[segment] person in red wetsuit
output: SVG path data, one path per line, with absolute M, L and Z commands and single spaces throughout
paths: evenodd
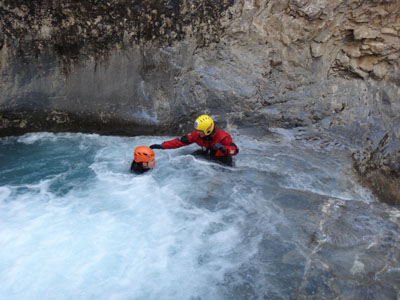
M 197 151 L 193 154 L 207 156 L 208 158 L 215 159 L 225 164 L 232 166 L 232 156 L 236 155 L 239 151 L 238 147 L 234 144 L 230 135 L 226 132 L 215 127 L 214 122 L 210 116 L 206 115 L 201 115 L 196 120 L 194 124 L 195 131 L 179 138 L 164 142 L 161 144 L 154 144 L 149 147 L 152 149 L 175 149 L 195 143 L 202 147 L 202 151 Z

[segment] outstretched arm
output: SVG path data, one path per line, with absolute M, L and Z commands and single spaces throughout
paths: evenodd
M 150 148 L 155 149 L 174 149 L 189 145 L 193 143 L 194 142 L 194 138 L 191 133 L 187 135 L 183 136 L 180 138 L 175 139 L 163 142 L 162 144 L 155 144 L 150 146 Z

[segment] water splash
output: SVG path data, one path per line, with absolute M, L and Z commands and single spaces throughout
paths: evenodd
M 393 275 L 398 274 L 399 263 L 396 251 L 398 245 L 399 211 L 376 201 L 354 181 L 350 168 L 349 156 L 344 146 L 320 148 L 299 143 L 295 133 L 282 132 L 259 140 L 248 136 L 236 136 L 235 141 L 240 149 L 234 169 L 192 157 L 196 145 L 174 150 L 156 151 L 157 164 L 153 171 L 137 176 L 128 172 L 134 149 L 137 145 L 158 143 L 166 137 L 110 137 L 94 135 L 41 133 L 0 139 L 0 298 L 13 299 L 82 299 L 287 299 L 299 297 L 335 298 L 341 296 L 366 299 L 376 296 L 386 300 L 395 297 L 400 283 Z

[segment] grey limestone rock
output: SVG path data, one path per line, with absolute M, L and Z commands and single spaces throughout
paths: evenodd
M 40 130 L 97 132 L 105 134 L 181 134 L 191 129 L 193 119 L 200 113 L 211 114 L 220 125 L 229 128 L 257 128 L 257 132 L 268 132 L 268 128 L 308 126 L 342 139 L 353 147 L 355 167 L 362 179 L 385 201 L 399 204 L 400 64 L 400 0 L 383 1 L 307 0 L 264 0 L 128 1 L 120 0 L 98 1 L 5 1 L 0 2 L 0 135 L 11 135 Z

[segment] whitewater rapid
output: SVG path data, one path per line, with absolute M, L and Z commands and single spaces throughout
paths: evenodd
M 278 130 L 271 135 L 257 138 L 237 133 L 233 139 L 240 149 L 233 168 L 202 160 L 191 155 L 198 147 L 194 145 L 174 150 L 156 150 L 156 169 L 141 175 L 130 174 L 129 169 L 135 146 L 164 142 L 167 137 L 119 137 L 66 133 L 35 133 L 0 139 L 0 299 L 155 299 L 186 299 L 190 300 L 235 299 L 294 299 L 298 298 L 395 299 L 399 297 L 400 277 L 398 238 L 400 214 L 398 209 L 379 202 L 355 181 L 348 149 L 336 141 L 326 138 L 307 139 L 301 132 Z

